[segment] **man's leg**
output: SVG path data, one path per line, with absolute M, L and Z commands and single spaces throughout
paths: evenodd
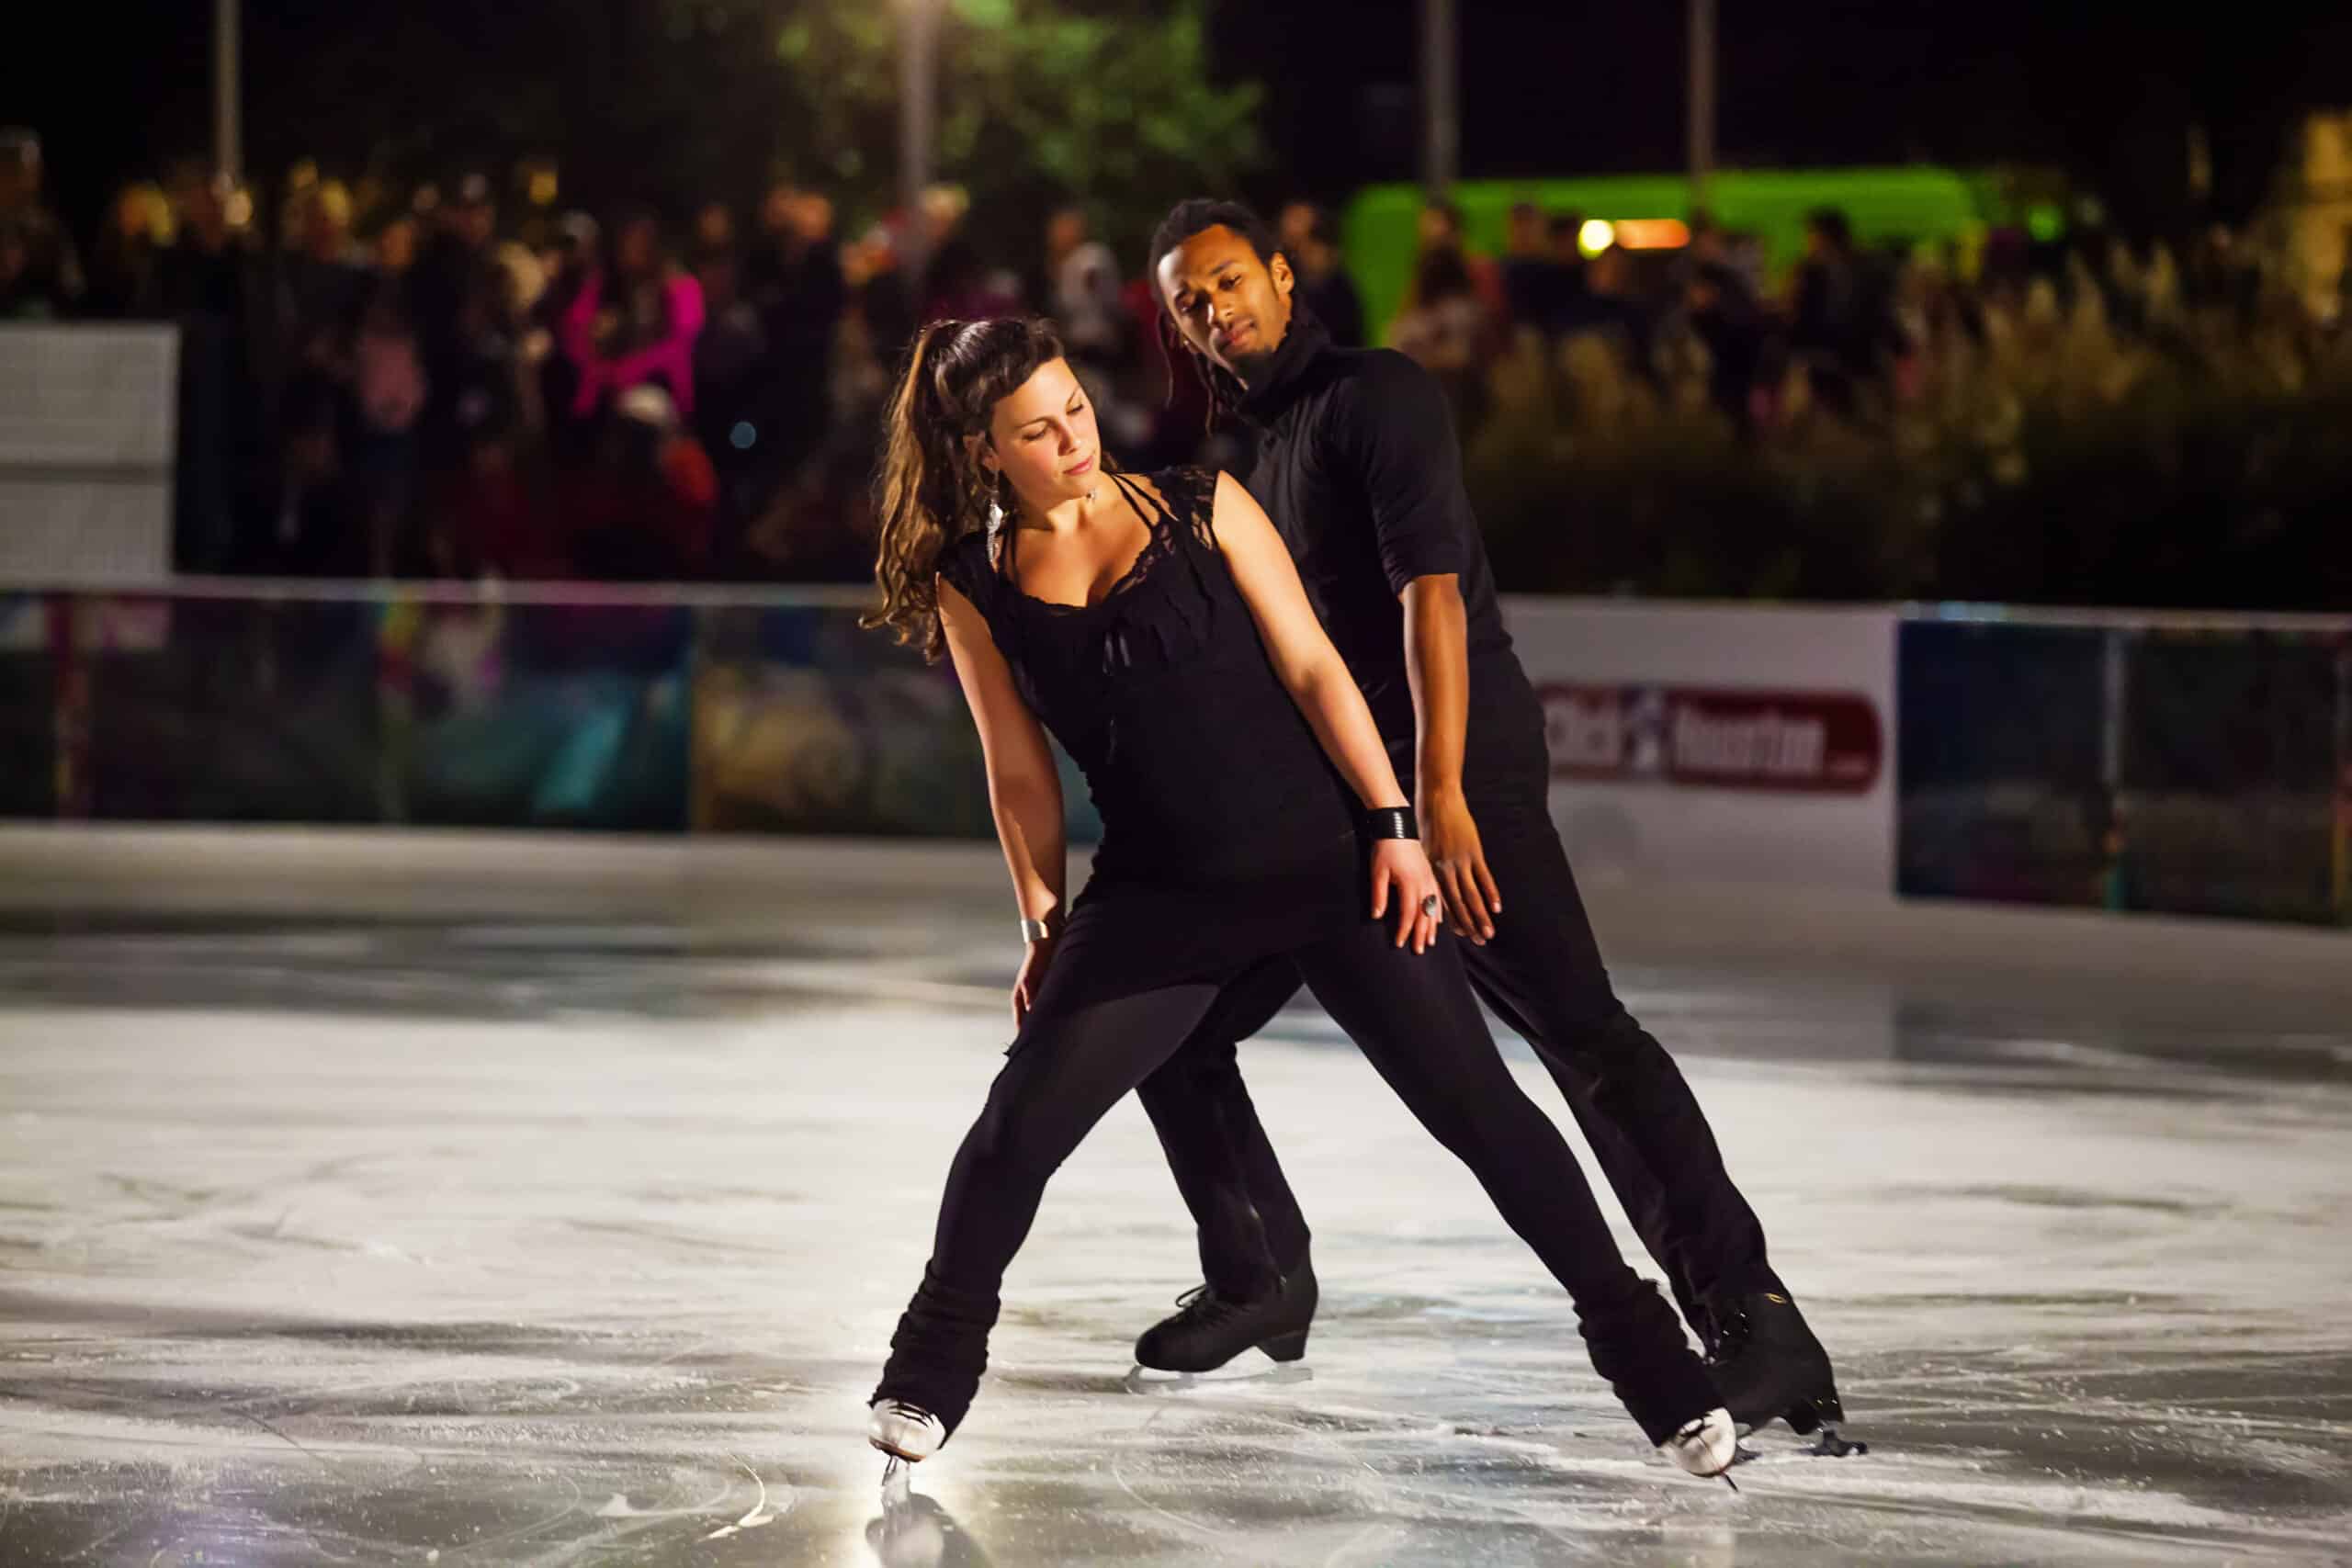
M 1464 946 L 1465 967 L 1483 999 L 1527 1038 L 1563 1090 L 1610 1183 L 1688 1317 L 1698 1325 L 1702 1299 L 1718 1291 L 1779 1291 L 1781 1285 L 1767 1261 L 1763 1227 L 1726 1171 L 1708 1120 L 1674 1061 L 1615 997 L 1564 849 L 1538 790 L 1521 787 L 1471 800 L 1487 858 L 1504 903 L 1493 940 L 1482 947 Z
M 1616 998 L 1540 786 L 1472 794 L 1473 809 L 1504 903 L 1494 941 L 1465 954 L 1472 981 L 1485 999 L 1528 1038 L 1567 1098 L 1609 1179 L 1650 1252 L 1666 1271 L 1682 1313 L 1709 1347 L 1713 1372 L 1736 1419 L 1755 1427 L 1783 1416 L 1800 1433 L 1843 1418 L 1831 1362 L 1768 1261 L 1762 1225 L 1727 1172 L 1705 1115 L 1673 1060 Z M 1846 1451 L 1831 1431 L 1827 1451 Z
M 1289 959 L 1257 965 L 1228 985 L 1180 1051 L 1140 1086 L 1137 1094 L 1159 1135 L 1174 1178 L 1196 1224 L 1204 1280 L 1218 1295 L 1231 1301 L 1255 1301 L 1274 1292 L 1284 1274 L 1297 1269 L 1308 1254 L 1308 1229 L 1258 1117 L 1238 1068 L 1236 1042 L 1258 1033 L 1297 991 L 1301 982 Z

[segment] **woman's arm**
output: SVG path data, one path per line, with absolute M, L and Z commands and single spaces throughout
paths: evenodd
M 1217 543 L 1250 609 L 1278 675 L 1309 721 L 1325 750 L 1366 808 L 1395 806 L 1407 801 L 1363 697 L 1306 597 L 1291 554 L 1261 507 L 1231 475 L 1219 475 L 1213 516 Z
M 1033 1004 L 1062 922 L 1066 873 L 1064 811 L 1058 772 L 1041 726 L 1021 695 L 981 615 L 960 592 L 942 578 L 936 592 L 946 644 L 981 739 L 994 822 L 1013 885 L 1020 917 L 1050 923 L 1056 935 L 1032 942 L 1012 998 L 1017 1024 Z
M 1366 808 L 1399 806 L 1407 801 L 1363 696 L 1307 599 L 1288 548 L 1255 501 L 1231 475 L 1219 475 L 1213 515 L 1218 546 L 1250 609 L 1277 675 L 1301 709 L 1323 748 Z M 1398 944 L 1409 939 L 1420 952 L 1435 935 L 1435 920 L 1421 915 L 1422 901 L 1437 892 L 1437 881 L 1417 842 L 1390 840 L 1375 844 L 1372 915 L 1384 916 L 1392 881 L 1399 896 Z

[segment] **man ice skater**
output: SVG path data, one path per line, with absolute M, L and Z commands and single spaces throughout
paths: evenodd
M 1337 349 L 1309 314 L 1294 309 L 1295 272 L 1261 219 L 1237 203 L 1193 200 L 1171 210 L 1151 243 L 1149 265 L 1168 321 L 1210 386 L 1216 411 L 1254 426 L 1261 454 L 1247 486 L 1282 531 L 1332 638 L 1362 685 L 1402 779 L 1412 779 L 1419 818 L 1478 994 L 1530 1042 L 1562 1089 L 1604 1172 L 1702 1339 L 1734 1419 L 1753 1427 L 1781 1417 L 1801 1433 L 1843 1419 L 1830 1361 L 1767 1260 L 1762 1227 L 1727 1174 L 1706 1118 L 1673 1061 L 1615 998 L 1547 807 L 1548 759 L 1540 705 L 1512 649 L 1461 478 L 1459 452 L 1440 384 L 1399 353 Z M 1205 1284 L 1137 1341 L 1137 1361 L 1166 1371 L 1203 1371 L 1310 1323 L 1317 1301 L 1306 1226 L 1237 1068 L 1236 1042 L 1259 1031 L 1298 988 L 1296 975 L 1279 964 L 1237 980 L 1178 1055 L 1139 1090 L 1198 1227 Z

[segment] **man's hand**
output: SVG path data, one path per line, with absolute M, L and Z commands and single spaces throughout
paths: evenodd
M 1477 829 L 1464 796 L 1457 791 L 1438 791 L 1422 795 L 1416 804 L 1424 847 L 1436 872 L 1444 900 L 1450 927 L 1459 936 L 1483 946 L 1495 934 L 1494 919 L 1503 908 L 1496 884 L 1487 863 Z

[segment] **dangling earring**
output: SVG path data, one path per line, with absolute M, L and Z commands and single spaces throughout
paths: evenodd
M 997 480 L 988 492 L 988 559 L 1002 559 L 1004 556 L 1004 475 L 997 475 Z

